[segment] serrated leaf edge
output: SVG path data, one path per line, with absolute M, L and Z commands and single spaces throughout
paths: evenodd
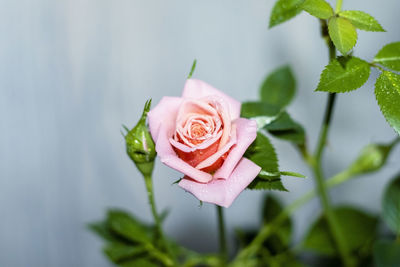
M 383 71 L 376 80 L 375 85 L 375 90 L 374 92 L 375 98 L 378 104 L 378 106 L 382 114 L 386 121 L 391 127 L 394 131 L 400 135 L 400 131 L 399 133 L 394 127 L 391 122 L 389 122 L 381 106 L 381 101 L 379 101 L 376 93 L 377 91 L 377 84 L 380 79 L 384 77 L 385 75 L 390 82 L 392 86 L 392 88 L 393 86 L 399 95 L 400 93 L 399 89 L 398 89 L 392 81 L 391 78 L 386 75 L 387 72 L 397 75 L 396 73 L 388 71 Z
M 386 32 L 386 31 L 382 26 L 377 19 L 376 19 L 371 15 L 363 11 L 359 10 L 346 10 L 339 12 L 339 16 L 348 20 L 351 22 L 353 20 L 347 17 L 343 17 L 342 14 L 349 11 L 354 11 L 361 12 L 371 17 L 378 25 L 382 30 L 366 30 L 358 27 L 352 23 L 355 28 L 365 31 L 376 32 Z
M 342 91 L 331 91 L 320 89 L 321 83 L 322 75 L 328 71 L 327 67 L 335 61 L 337 62 L 337 59 L 333 59 L 328 65 L 327 64 L 321 74 L 318 86 L 317 85 L 317 89 L 314 90 L 317 91 L 323 92 L 342 93 L 347 93 L 355 90 L 361 87 L 366 83 L 368 79 L 360 86 L 356 88 L 348 90 Z M 335 82 L 343 77 L 349 73 L 347 72 L 345 73 L 335 77 L 336 78 L 327 83 L 328 85 L 324 86 L 325 87 L 329 87 L 329 83 L 330 84 L 332 84 L 335 80 Z M 362 66 L 358 66 L 358 67 L 353 69 L 354 71 L 355 72 L 362 68 Z M 365 61 L 357 57 L 352 57 L 358 59 L 369 65 L 368 62 Z M 368 78 L 369 78 L 371 71 L 369 67 L 369 71 Z M 338 64 L 340 64 L 339 61 Z
M 300 6 L 301 9 L 308 13 L 312 16 L 313 16 L 317 18 L 324 19 L 328 19 L 333 16 L 334 16 L 335 13 L 332 7 L 327 1 L 323 0 L 321 0 L 321 2 L 325 2 L 330 8 L 331 12 L 331 15 L 327 17 L 325 17 L 315 16 L 315 15 L 310 13 L 306 8 L 305 10 L 305 5 L 307 1 L 308 0 L 305 0 Z

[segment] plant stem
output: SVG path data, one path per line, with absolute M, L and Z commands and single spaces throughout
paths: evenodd
M 337 0 L 336 4 L 335 13 L 339 13 L 341 10 L 342 4 L 342 0 Z
M 345 266 L 352 266 L 351 261 L 347 246 L 346 241 L 341 231 L 339 222 L 331 207 L 330 200 L 327 192 L 327 188 L 324 180 L 325 180 L 322 168 L 322 156 L 327 140 L 327 138 L 333 113 L 336 94 L 334 93 L 329 93 L 323 121 L 314 157 L 315 161 L 310 166 L 313 170 L 316 186 L 327 221 L 340 255 Z M 327 42 L 329 50 L 329 61 L 335 59 L 336 55 L 335 47 L 334 46 L 328 35 L 327 36 L 323 36 Z M 336 8 L 340 10 L 342 1 L 338 0 Z M 326 22 L 321 25 L 326 28 Z M 323 30 L 322 33 L 327 32 L 327 30 Z
M 174 259 L 174 255 L 171 250 L 168 243 L 167 243 L 162 227 L 160 218 L 157 212 L 156 206 L 154 198 L 153 190 L 152 177 L 150 176 L 144 176 L 145 183 L 147 191 L 148 198 L 151 208 L 152 213 L 155 223 L 157 232 L 161 241 L 162 245 L 163 246 L 165 250 L 172 259 Z
M 327 193 L 327 189 L 324 180 L 321 167 L 320 162 L 317 161 L 317 165 L 313 167 L 313 171 L 315 176 L 316 186 L 325 215 L 330 229 L 337 247 L 340 255 L 345 266 L 352 266 L 350 256 L 348 252 L 347 244 L 345 239 L 341 231 L 340 224 L 338 220 L 331 207 L 329 198 Z
M 169 256 L 170 255 L 164 254 L 166 253 L 160 251 L 155 247 L 151 244 L 147 244 L 147 249 L 151 252 L 149 252 L 153 257 L 157 259 L 161 262 L 166 266 L 174 266 L 174 262 L 173 261 Z
M 218 220 L 219 240 L 220 250 L 221 266 L 225 266 L 227 261 L 227 247 L 226 236 L 224 219 L 223 208 L 220 206 L 216 205 L 217 211 Z
M 235 261 L 239 261 L 248 257 L 252 256 L 257 252 L 264 242 L 271 234 L 278 227 L 295 211 L 302 206 L 315 197 L 317 193 L 315 189 L 312 189 L 289 205 L 284 208 L 278 216 L 273 219 L 270 223 L 263 226 L 260 231 L 250 244 L 246 248 L 242 250 L 236 258 Z M 334 187 L 340 184 L 345 182 L 353 177 L 352 173 L 347 170 L 345 170 L 328 179 L 325 183 L 328 188 Z
M 320 165 L 320 162 L 322 157 L 322 153 L 325 146 L 327 140 L 327 136 L 330 126 L 331 119 L 332 117 L 334 104 L 335 102 L 336 94 L 334 93 L 329 93 L 323 123 L 320 134 L 317 147 L 315 154 L 315 160 L 316 160 L 315 164 Z

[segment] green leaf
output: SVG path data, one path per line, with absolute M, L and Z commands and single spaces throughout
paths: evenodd
M 255 140 L 247 150 L 244 157 L 246 157 L 262 168 L 261 172 L 262 171 L 269 173 L 277 174 L 279 179 L 279 170 L 278 159 L 274 148 L 267 137 L 261 133 L 257 133 L 257 136 Z
M 256 177 L 250 184 L 247 188 L 249 189 L 256 190 L 271 190 L 284 191 L 288 192 L 288 191 L 284 186 L 280 178 L 275 178 L 267 179 Z
M 131 261 L 125 262 L 119 266 L 126 267 L 159 267 L 160 265 L 155 263 L 148 259 L 143 258 L 139 258 Z
M 400 100 L 400 75 L 387 71 L 383 71 L 376 81 L 375 86 L 375 95 L 379 106 L 384 116 L 387 121 L 395 130 L 400 135 L 400 110 L 399 106 Z
M 348 249 L 353 252 L 360 253 L 371 246 L 376 234 L 378 220 L 377 218 L 355 208 L 351 207 L 336 207 L 334 211 L 341 229 L 344 238 L 345 238 Z M 303 248 L 322 254 L 329 256 L 337 255 L 336 247 L 327 222 L 325 216 L 320 216 L 312 226 L 307 234 L 303 243 Z
M 142 255 L 146 253 L 146 249 L 145 248 L 141 246 L 137 246 L 127 245 L 120 243 L 110 243 L 104 248 L 104 252 L 112 262 L 117 263 L 130 258 L 137 257 L 138 255 Z
M 329 20 L 328 27 L 329 34 L 334 44 L 339 51 L 344 55 L 348 53 L 352 49 L 356 43 L 357 39 L 357 34 L 356 29 L 350 21 L 344 18 L 340 17 L 333 17 Z
M 288 251 L 279 255 L 274 258 L 276 262 L 275 266 L 274 264 L 273 266 L 295 267 L 309 267 L 308 265 L 304 265 L 298 258 L 299 257 L 293 254 L 295 253 Z
M 151 242 L 151 238 L 148 234 L 148 229 L 136 219 L 132 216 L 125 212 L 120 210 L 109 210 L 107 216 L 107 222 L 111 230 L 120 236 L 127 239 L 131 241 L 142 243 L 147 243 Z
M 265 126 L 264 128 L 272 135 L 277 138 L 285 140 L 290 141 L 297 144 L 305 144 L 305 132 L 302 126 L 296 122 L 291 118 L 287 112 L 282 112 L 278 118 Z
M 305 0 L 301 7 L 304 10 L 313 16 L 323 19 L 327 19 L 334 15 L 334 12 L 330 4 L 328 3 L 324 0 Z
M 219 255 L 209 254 L 198 254 L 191 251 L 190 253 L 186 253 L 185 257 L 185 261 L 184 264 L 178 266 L 192 267 L 201 266 L 217 267 L 221 265 L 220 257 Z
M 301 6 L 304 0 L 278 0 L 275 4 L 271 13 L 269 27 L 271 28 L 288 20 L 294 17 L 302 11 Z
M 374 59 L 374 62 L 376 62 L 388 68 L 396 71 L 400 71 L 400 42 L 394 42 L 396 43 L 391 43 L 384 46 L 377 54 Z
M 367 31 L 381 32 L 385 31 L 376 19 L 370 15 L 366 13 L 361 11 L 347 10 L 348 11 L 343 11 L 339 13 L 339 16 L 348 19 L 356 28 Z
M 274 148 L 267 137 L 263 134 L 259 132 L 257 135 L 256 139 L 252 144 L 247 150 L 244 156 L 251 160 L 256 164 L 262 168 L 259 174 L 248 187 L 249 189 L 264 190 L 271 190 L 288 191 L 284 186 L 281 181 L 280 177 L 281 173 L 279 170 L 278 159 Z M 299 174 L 290 172 L 282 172 L 286 175 L 294 175 L 299 176 Z
M 266 126 L 265 127 L 266 130 L 271 131 L 277 131 L 292 130 L 295 126 L 297 123 L 293 121 L 293 120 L 290 116 L 286 111 L 284 111 L 272 122 Z
M 267 239 L 263 241 L 262 246 L 259 251 L 259 254 L 263 254 L 262 251 L 267 249 L 268 253 L 261 258 L 258 266 L 281 266 L 295 266 L 297 265 L 292 265 L 293 261 L 288 262 L 287 259 L 293 256 L 289 247 L 291 239 L 292 227 L 292 220 L 287 216 L 279 225 L 274 227 L 274 231 Z M 283 210 L 283 206 L 276 197 L 270 194 L 266 194 L 263 202 L 262 215 L 262 224 L 270 224 Z M 253 241 L 258 232 L 257 228 L 253 229 L 236 229 L 235 231 L 240 243 L 240 247 L 243 248 Z M 243 261 L 236 266 L 248 266 Z
M 379 241 L 374 244 L 374 258 L 375 266 L 378 267 L 396 267 L 400 266 L 400 243 L 398 243 L 387 241 Z
M 267 76 L 263 83 L 261 87 L 260 94 L 261 100 L 266 103 L 270 104 L 273 106 L 277 106 L 282 108 L 288 105 L 294 97 L 296 84 L 294 76 L 289 66 L 284 66 L 277 69 Z
M 243 102 L 241 108 L 241 117 L 254 119 L 257 123 L 257 125 L 259 129 L 270 123 L 278 117 L 280 112 L 281 112 L 281 108 L 278 106 L 272 105 L 267 103 L 259 102 Z
M 278 106 L 277 106 L 262 102 L 243 102 L 242 105 L 241 112 L 241 116 L 247 118 L 252 118 L 261 116 L 265 116 L 269 117 L 274 118 L 278 115 L 281 110 L 282 109 Z
M 391 230 L 395 232 L 395 234 L 400 235 L 400 174 L 398 174 L 390 183 L 387 187 L 384 193 L 382 205 L 383 207 L 383 218 L 384 220 Z
M 121 243 L 132 244 L 125 238 L 117 234 L 113 231 L 112 230 L 107 221 L 102 221 L 98 222 L 90 223 L 88 226 L 90 230 L 106 241 L 113 243 Z
M 88 228 L 97 235 L 105 240 L 113 241 L 113 237 L 107 226 L 106 222 L 101 221 L 99 222 L 95 222 L 88 224 Z
M 336 93 L 341 93 L 351 91 L 356 89 L 360 87 L 368 80 L 370 73 L 370 67 L 368 63 L 356 57 L 340 57 L 337 59 L 331 60 L 331 62 L 326 66 L 321 75 L 319 84 L 316 91 L 322 91 Z
M 240 248 L 243 248 L 249 244 L 254 239 L 257 234 L 257 230 L 253 229 L 248 229 L 236 228 L 235 231 L 236 238 L 238 239 Z

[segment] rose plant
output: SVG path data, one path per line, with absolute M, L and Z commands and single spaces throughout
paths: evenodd
M 144 178 L 154 222 L 149 224 L 122 210 L 111 209 L 104 220 L 90 225 L 91 229 L 106 240 L 105 253 L 112 262 L 120 266 L 311 266 L 400 266 L 400 178 L 398 174 L 387 186 L 383 194 L 382 217 L 348 205 L 335 206 L 330 202 L 329 189 L 359 176 L 380 170 L 386 163 L 399 139 L 400 127 L 400 42 L 391 43 L 385 46 L 377 53 L 372 62 L 353 56 L 353 48 L 357 41 L 357 29 L 375 32 L 385 31 L 375 18 L 365 12 L 352 10 L 342 10 L 342 0 L 337 0 L 335 10 L 324 0 L 277 0 L 271 12 L 270 27 L 275 27 L 304 11 L 319 19 L 322 37 L 326 42 L 329 53 L 329 62 L 322 72 L 316 91 L 327 93 L 327 103 L 315 152 L 309 150 L 306 132 L 303 127 L 291 117 L 287 110 L 296 93 L 295 76 L 289 66 L 283 66 L 268 74 L 260 88 L 260 99 L 256 101 L 240 102 L 230 97 L 226 90 L 219 90 L 203 81 L 192 78 L 196 63 L 192 66 L 181 97 L 163 97 L 157 105 L 151 108 L 151 100 L 146 102 L 143 112 L 136 126 L 131 129 L 125 126 L 126 151 Z M 372 69 L 380 72 L 375 84 L 375 97 L 384 117 L 395 132 L 396 137 L 389 142 L 367 145 L 353 162 L 332 177 L 326 179 L 322 163 L 337 94 L 359 89 L 369 78 Z M 154 200 L 152 172 L 157 155 L 162 163 L 183 174 L 176 184 L 202 201 L 217 205 L 220 253 L 200 254 L 183 247 L 164 234 L 162 223 L 167 213 L 158 214 Z M 262 224 L 256 229 L 240 229 L 236 230 L 237 249 L 229 249 L 226 239 L 223 207 L 228 208 L 244 189 L 288 191 L 282 181 L 282 176 L 305 177 L 295 172 L 279 170 L 278 159 L 271 137 L 290 142 L 311 170 L 315 183 L 315 188 L 285 207 L 271 194 L 266 195 L 262 212 Z M 299 244 L 293 243 L 291 214 L 317 195 L 321 204 L 321 213 L 310 225 Z M 380 221 L 384 222 L 387 227 L 381 232 Z

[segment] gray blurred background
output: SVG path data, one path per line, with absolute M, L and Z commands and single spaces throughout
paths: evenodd
M 275 1 L 265 0 L 57 0 L 0 0 L 0 266 L 12 267 L 69 266 L 111 266 L 101 253 L 101 241 L 85 229 L 85 224 L 103 217 L 106 207 L 119 207 L 127 209 L 146 221 L 152 221 L 141 176 L 126 156 L 120 130 L 122 123 L 132 127 L 136 122 L 146 99 L 152 98 L 155 105 L 163 95 L 179 96 L 194 57 L 199 61 L 193 77 L 202 79 L 240 100 L 256 99 L 259 85 L 268 72 L 286 63 L 292 66 L 298 81 L 297 97 L 289 110 L 293 117 L 305 126 L 313 149 L 317 137 L 326 95 L 314 92 L 322 69 L 327 63 L 327 50 L 319 35 L 319 21 L 305 13 L 278 27 L 268 30 L 269 14 Z M 330 176 L 344 168 L 368 142 L 389 141 L 396 136 L 380 113 L 373 94 L 373 84 L 378 72 L 373 70 L 369 82 L 358 91 L 339 95 L 325 159 L 326 174 Z M 200 209 L 198 200 L 172 183 L 181 175 L 157 162 L 154 180 L 158 209 L 172 208 L 165 225 L 167 233 L 183 244 L 198 251 L 211 252 L 217 249 L 215 207 L 205 203 Z M 400 40 L 399 14 L 400 2 L 395 0 L 375 1 L 345 0 L 343 9 L 359 9 L 375 15 L 388 33 L 360 32 L 354 54 L 370 61 L 383 44 Z M 382 191 L 386 183 L 399 169 L 400 149 L 396 148 L 384 171 L 352 181 L 333 190 L 331 194 L 335 203 L 351 203 L 372 212 L 379 212 Z M 281 169 L 305 173 L 308 179 L 284 178 L 284 183 L 291 192 L 276 194 L 287 204 L 311 188 L 313 184 L 309 171 L 289 144 L 273 139 L 279 154 Z M 263 193 L 245 191 L 226 212 L 230 234 L 237 227 L 255 227 L 260 224 L 259 211 Z M 301 238 L 311 220 L 316 217 L 320 208 L 318 201 L 314 200 L 296 213 L 295 240 Z

